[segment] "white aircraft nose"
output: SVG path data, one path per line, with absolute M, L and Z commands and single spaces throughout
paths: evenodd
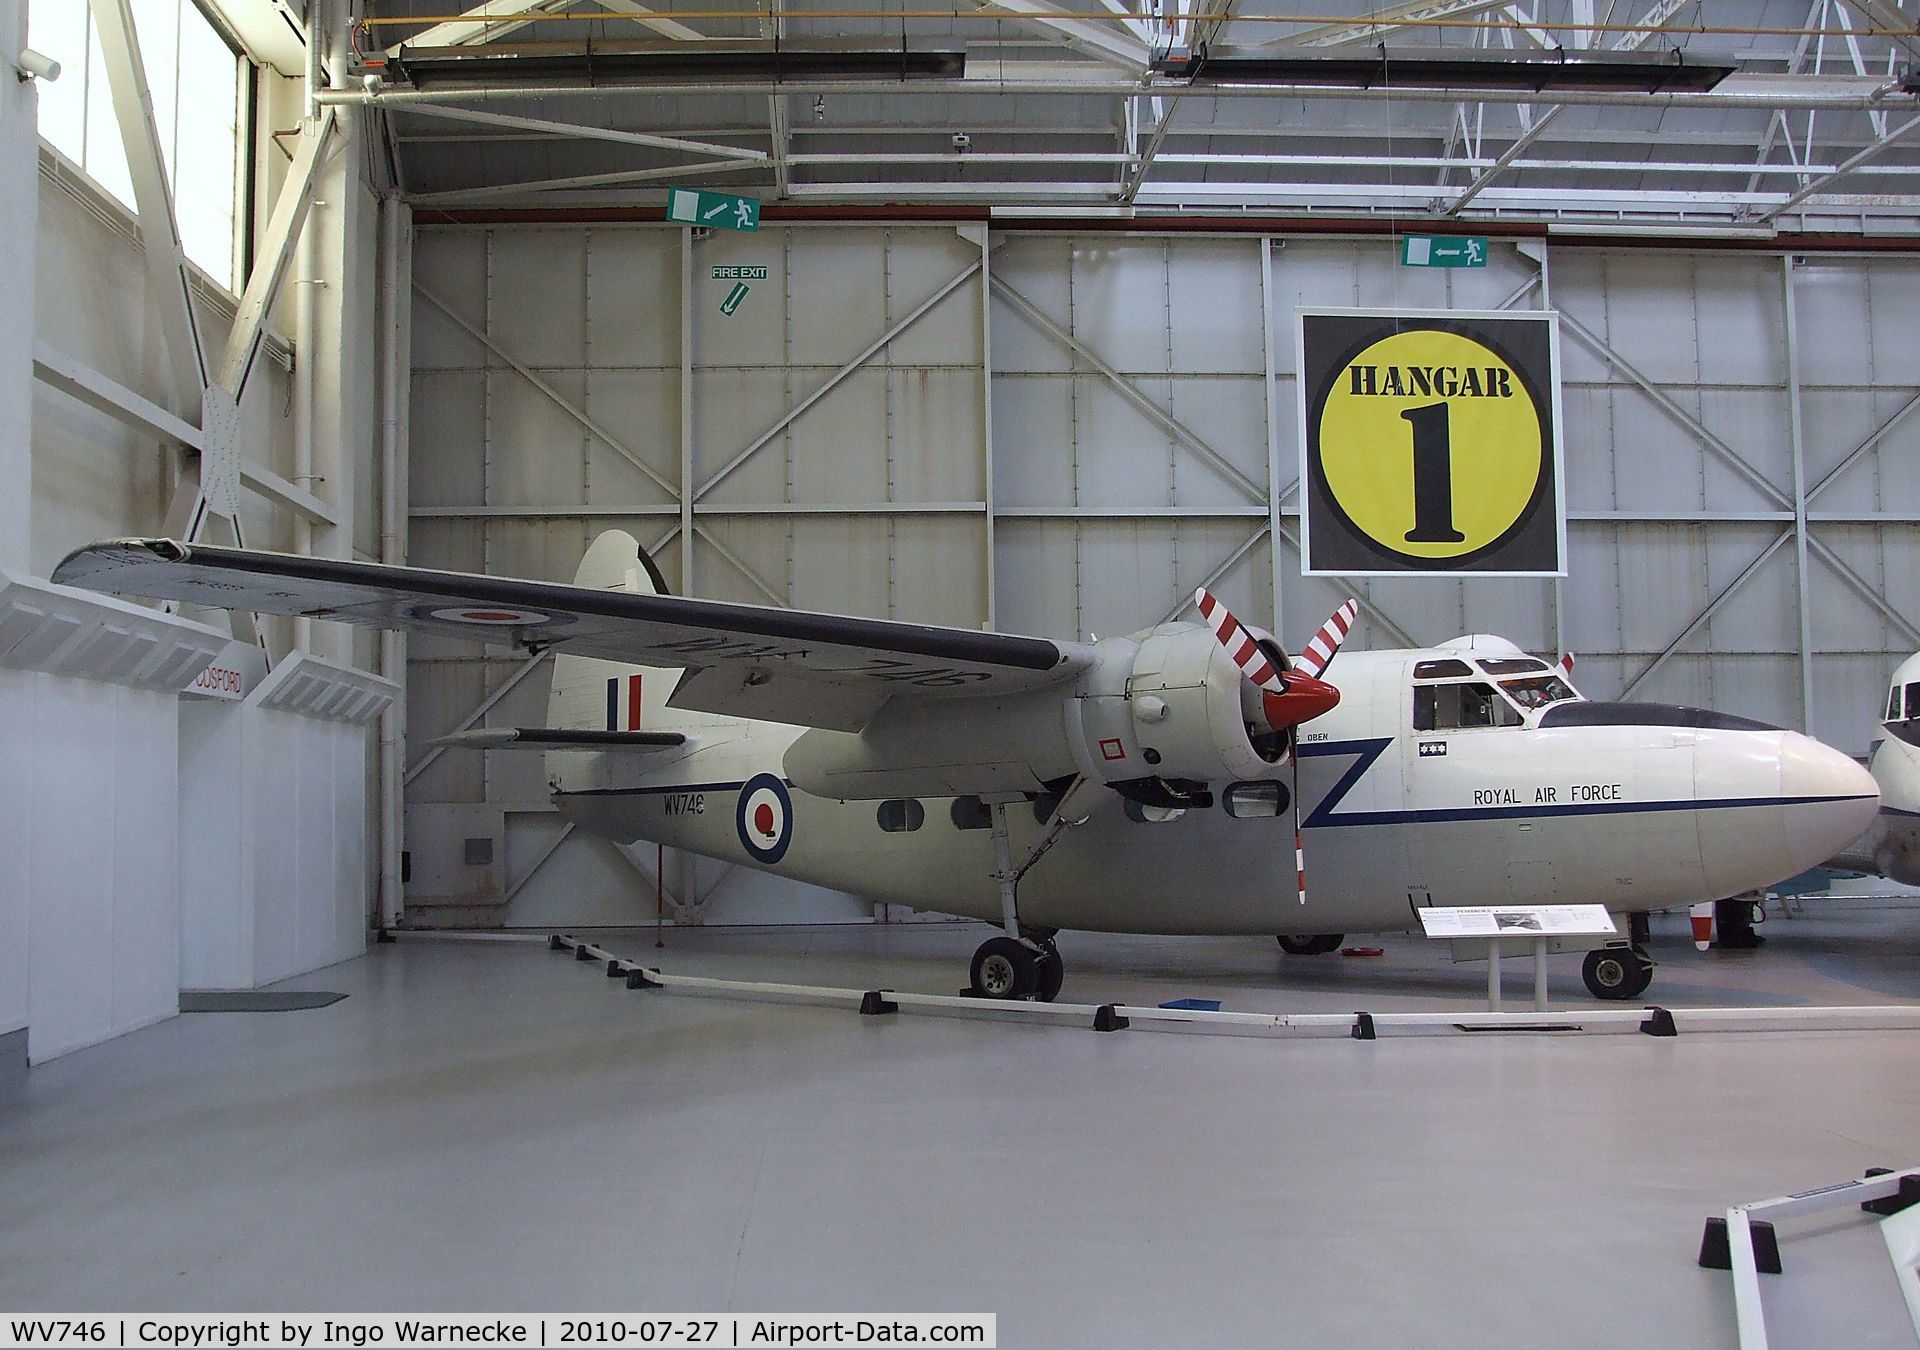
M 1787 850 L 1797 872 L 1822 864 L 1864 834 L 1879 810 L 1879 786 L 1868 770 L 1838 750 L 1798 733 L 1787 733 L 1781 749 L 1781 789 Z

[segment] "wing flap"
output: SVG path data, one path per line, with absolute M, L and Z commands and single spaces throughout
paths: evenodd
M 695 671 L 674 698 L 677 705 L 814 726 L 857 731 L 880 705 L 896 698 L 943 699 L 1013 694 L 1064 682 L 1091 664 L 1091 648 L 1042 639 L 749 605 L 148 539 L 98 543 L 70 554 L 54 571 L 53 581 L 95 590 L 261 613 L 308 617 L 534 649 L 549 647 L 603 659 Z

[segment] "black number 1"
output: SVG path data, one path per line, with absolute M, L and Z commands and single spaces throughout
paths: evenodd
M 1415 526 L 1404 537 L 1407 542 L 1460 543 L 1466 537 L 1453 527 L 1449 411 L 1445 401 L 1405 410 L 1399 415 L 1411 424 Z

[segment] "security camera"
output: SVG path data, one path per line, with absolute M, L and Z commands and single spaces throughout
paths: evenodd
M 965 132 L 956 132 L 952 134 L 951 142 L 955 152 L 964 153 L 970 149 L 971 143 L 970 135 Z
M 61 66 L 59 62 L 31 48 L 25 48 L 15 63 L 17 78 L 23 83 L 36 78 L 50 82 L 57 80 L 61 72 Z

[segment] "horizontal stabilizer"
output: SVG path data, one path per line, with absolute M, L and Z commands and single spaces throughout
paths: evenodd
M 459 732 L 434 739 L 430 744 L 446 747 L 483 750 L 520 748 L 593 750 L 649 753 L 684 746 L 689 738 L 685 733 L 669 731 L 621 731 L 549 728 L 489 728 Z

